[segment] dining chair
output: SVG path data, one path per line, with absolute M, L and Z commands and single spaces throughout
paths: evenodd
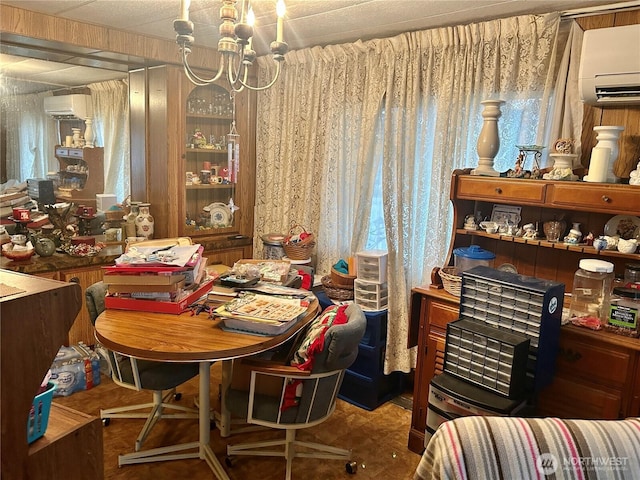
M 153 392 L 152 402 L 111 408 L 101 410 L 100 415 L 106 427 L 112 418 L 126 418 L 147 419 L 135 443 L 135 451 L 139 451 L 151 430 L 159 419 L 174 419 L 199 418 L 197 409 L 169 403 L 170 399 L 180 400 L 181 394 L 176 392 L 176 387 L 198 375 L 199 367 L 197 363 L 169 363 L 144 360 L 116 353 L 98 344 L 95 350 L 106 359 L 112 380 L 118 385 L 136 391 L 149 390 Z M 107 285 L 102 282 L 97 282 L 87 288 L 85 294 L 86 304 L 91 321 L 94 326 L 97 318 L 105 309 L 105 297 L 107 293 Z M 166 413 L 165 410 L 173 410 L 177 413 Z
M 291 480 L 292 460 L 297 457 L 350 460 L 351 450 L 318 443 L 296 440 L 296 434 L 298 430 L 317 426 L 329 418 L 335 409 L 337 396 L 344 377 L 345 370 L 354 362 L 358 354 L 360 342 L 366 329 L 366 318 L 360 307 L 354 303 L 343 309 L 347 322 L 336 324 L 336 320 L 323 331 L 320 325 L 327 310 L 307 326 L 306 335 L 301 336 L 298 352 L 324 336 L 321 350 L 314 345 L 315 354 L 304 363 L 312 366 L 310 370 L 302 370 L 297 366 L 286 364 L 248 359 L 242 362 L 243 371 L 250 370 L 250 377 L 248 391 L 242 388 L 242 381 L 237 381 L 225 394 L 226 404 L 233 415 L 246 419 L 247 423 L 285 431 L 285 438 L 271 441 L 233 444 L 227 446 L 227 466 L 233 466 L 233 457 L 242 455 L 269 456 L 280 456 L 286 458 L 286 479 Z M 345 465 L 349 473 L 351 467 L 349 462 Z M 237 369 L 234 363 L 234 377 Z M 310 335 L 317 335 L 314 340 Z

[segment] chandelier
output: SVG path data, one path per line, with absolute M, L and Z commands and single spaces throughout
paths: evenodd
M 188 63 L 188 58 L 194 39 L 194 25 L 189 19 L 189 12 L 190 0 L 181 0 L 181 17 L 175 20 L 173 26 L 177 34 L 176 41 L 180 47 L 185 74 L 193 84 L 200 86 L 207 85 L 217 81 L 225 75 L 231 89 L 235 92 L 239 92 L 245 88 L 253 90 L 264 90 L 269 88 L 277 81 L 281 68 L 281 64 L 288 49 L 288 45 L 283 40 L 283 29 L 285 9 L 284 0 L 278 0 L 276 7 L 277 19 L 276 39 L 271 43 L 270 48 L 277 67 L 273 79 L 264 86 L 252 86 L 248 84 L 248 72 L 256 57 L 256 53 L 252 47 L 253 28 L 255 17 L 249 0 L 242 0 L 242 9 L 239 21 L 236 6 L 237 0 L 222 0 L 220 11 L 221 24 L 219 28 L 220 38 L 218 42 L 218 51 L 220 55 L 220 62 L 218 70 L 214 77 L 208 79 L 200 77 L 191 68 Z

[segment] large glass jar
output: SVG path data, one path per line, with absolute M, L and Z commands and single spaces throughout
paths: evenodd
M 570 306 L 570 318 L 576 317 L 580 319 L 589 320 L 597 319 L 602 323 L 606 323 L 609 312 L 610 297 L 614 275 L 613 271 L 615 266 L 612 263 L 596 259 L 582 259 L 579 263 L 579 268 L 574 275 L 573 288 Z

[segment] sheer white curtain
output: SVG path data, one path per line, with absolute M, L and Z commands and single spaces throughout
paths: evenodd
M 130 193 L 130 147 L 129 124 L 129 103 L 128 82 L 124 80 L 114 80 L 87 85 L 91 92 L 94 115 L 95 146 L 104 146 L 104 176 L 105 180 L 104 193 L 115 194 L 118 202 L 122 202 Z
M 451 228 L 449 189 L 452 170 L 478 164 L 475 147 L 482 124 L 480 101 L 496 96 L 506 101 L 500 123 L 501 148 L 495 163 L 500 171 L 513 166 L 520 144 L 543 143 L 549 127 L 546 117 L 554 92 L 560 14 L 540 16 L 525 16 L 404 34 L 389 39 L 299 51 L 287 55 L 283 76 L 276 87 L 259 96 L 257 140 L 258 154 L 256 236 L 271 231 L 281 231 L 293 220 L 305 222 L 318 234 L 318 267 L 324 273 L 333 262 L 366 247 L 377 174 L 382 191 L 382 206 L 388 253 L 389 303 L 389 328 L 384 371 L 408 371 L 416 363 L 412 352 L 406 348 L 410 287 L 427 283 L 432 269 L 445 261 Z M 262 79 L 270 75 L 268 61 L 260 61 Z
M 47 172 L 56 171 L 60 168 L 54 155 L 54 149 L 58 139 L 56 121 L 44 113 L 44 98 L 53 94 L 50 92 L 34 94 L 16 95 L 3 92 L 1 101 L 2 117 L 6 134 L 6 154 L 7 164 L 6 178 L 24 181 L 29 178 L 46 178 Z

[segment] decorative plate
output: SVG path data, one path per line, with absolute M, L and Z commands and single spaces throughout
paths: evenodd
M 232 214 L 231 211 L 227 205 L 219 202 L 213 203 L 203 208 L 203 210 L 210 212 L 210 220 L 213 227 L 228 227 L 231 223 Z
M 76 245 L 69 245 L 62 248 L 68 255 L 75 257 L 88 257 L 97 255 L 100 251 L 104 248 L 105 244 L 99 242 L 94 245 L 90 245 L 85 243 L 81 243 Z
M 605 225 L 604 230 L 604 234 L 608 236 L 614 236 L 618 235 L 623 239 L 628 240 L 634 238 L 640 240 L 640 218 L 628 215 L 617 215 L 610 219 Z
M 518 274 L 517 269 L 514 265 L 507 263 L 502 263 L 497 269 L 497 270 L 505 272 L 514 273 Z

